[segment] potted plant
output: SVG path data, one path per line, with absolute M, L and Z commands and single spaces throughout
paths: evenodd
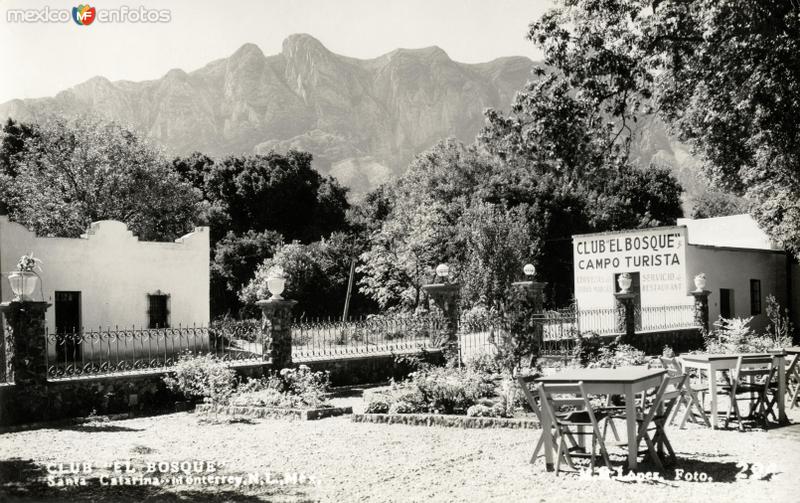
M 9 273 L 9 280 L 12 290 L 15 295 L 14 301 L 20 301 L 31 300 L 31 297 L 35 290 L 39 280 L 37 270 L 41 272 L 41 259 L 35 258 L 32 253 L 21 256 L 17 264 L 17 271 Z
M 618 284 L 620 288 L 620 293 L 629 293 L 630 288 L 632 284 L 632 277 L 630 273 L 626 272 L 620 274 L 618 278 Z
M 268 270 L 267 277 L 267 287 L 271 295 L 271 300 L 283 300 L 282 293 L 284 291 L 287 275 L 282 267 L 278 266 L 273 266 Z
M 701 292 L 704 291 L 707 284 L 707 279 L 705 273 L 699 273 L 694 278 L 694 282 L 697 292 Z

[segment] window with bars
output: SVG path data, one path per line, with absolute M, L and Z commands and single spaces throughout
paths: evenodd
M 168 304 L 169 296 L 164 294 L 148 294 L 148 306 L 149 328 L 169 328 L 169 315 Z
M 759 315 L 762 313 L 761 296 L 761 284 L 760 280 L 756 279 L 750 279 L 750 293 L 751 315 Z

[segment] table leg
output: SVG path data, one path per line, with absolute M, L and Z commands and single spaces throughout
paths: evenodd
M 785 369 L 785 363 L 784 358 L 777 358 L 778 368 L 778 398 L 777 402 L 779 411 L 778 419 L 780 424 L 784 424 L 788 423 L 788 419 L 785 413 L 786 380 Z
M 718 417 L 717 410 L 718 406 L 717 397 L 717 388 L 716 369 L 712 368 L 708 370 L 709 388 L 711 396 L 710 398 L 711 414 L 711 425 L 713 429 L 718 429 Z
M 637 469 L 638 443 L 637 438 L 638 434 L 637 429 L 635 396 L 633 392 L 632 386 L 627 386 L 625 395 L 626 409 L 626 422 L 627 432 L 628 454 L 628 469 L 633 470 Z
M 549 414 L 542 408 L 541 419 L 541 435 L 543 435 L 543 445 L 545 461 L 546 471 L 554 471 L 553 455 L 554 453 L 553 436 L 551 433 L 552 426 Z

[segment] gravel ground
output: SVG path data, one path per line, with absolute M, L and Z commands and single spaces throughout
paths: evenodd
M 800 424 L 763 431 L 717 431 L 691 426 L 684 431 L 671 430 L 670 437 L 678 455 L 676 468 L 707 473 L 714 482 L 676 481 L 674 469 L 663 474 L 664 482 L 639 482 L 582 478 L 578 475 L 545 473 L 542 460 L 533 465 L 527 462 L 540 432 L 529 430 L 467 430 L 398 425 L 356 424 L 345 417 L 311 421 L 263 420 L 208 424 L 189 412 L 169 415 L 0 434 L 0 501 L 221 501 L 244 502 L 271 501 L 639 501 L 657 502 L 706 501 L 798 501 L 797 473 L 800 468 Z M 306 484 L 236 486 L 100 486 L 100 476 L 115 475 L 106 465 L 129 458 L 140 476 L 148 463 L 209 460 L 221 465 L 215 475 L 243 475 L 258 473 L 263 481 L 269 471 L 274 479 L 284 472 L 303 473 L 316 479 Z M 48 463 L 92 462 L 95 466 L 87 478 L 88 487 L 47 487 L 45 480 Z M 760 463 L 768 475 L 760 481 L 742 470 L 742 463 Z M 612 462 L 622 465 L 624 451 L 612 449 Z M 800 419 L 796 408 L 789 416 L 797 423 Z

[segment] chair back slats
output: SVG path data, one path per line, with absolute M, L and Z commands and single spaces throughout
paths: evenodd
M 581 389 L 579 384 L 544 384 L 545 389 L 548 394 L 576 394 L 581 395 Z
M 766 356 L 740 356 L 737 361 L 736 370 L 734 376 L 739 385 L 744 377 L 750 380 L 760 380 L 764 378 L 771 380 L 773 376 L 775 368 L 775 358 Z
M 676 358 L 660 357 L 661 364 L 667 371 L 669 376 L 677 376 L 683 374 L 683 369 L 678 359 Z

